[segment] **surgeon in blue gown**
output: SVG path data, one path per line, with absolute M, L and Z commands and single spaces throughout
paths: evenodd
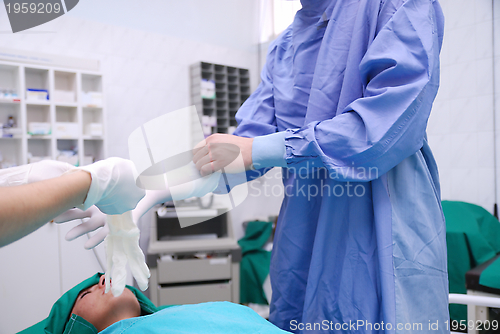
M 439 55 L 443 37 L 444 19 L 438 0 L 302 0 L 302 7 L 289 27 L 270 45 L 259 87 L 241 107 L 237 114 L 238 126 L 234 136 L 219 134 L 207 138 L 207 144 L 228 143 L 239 146 L 246 162 L 248 179 L 255 179 L 274 166 L 282 167 L 285 195 L 278 220 L 270 272 L 273 293 L 269 320 L 281 328 L 292 332 L 391 333 L 446 333 L 448 317 L 448 286 L 444 219 L 440 203 L 440 192 L 437 167 L 426 139 L 426 125 L 439 84 Z M 218 159 L 210 155 L 208 163 L 196 156 L 197 167 L 202 171 L 213 170 Z

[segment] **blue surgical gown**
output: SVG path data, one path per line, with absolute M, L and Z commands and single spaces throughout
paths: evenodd
M 426 140 L 426 125 L 439 84 L 439 54 L 443 38 L 444 20 L 438 0 L 302 0 L 302 9 L 297 13 L 293 22 L 270 46 L 259 87 L 237 112 L 238 127 L 235 135 L 253 137 L 281 132 L 284 137 L 286 167 L 282 169 L 285 195 L 278 220 L 270 272 L 273 292 L 270 319 L 278 327 L 295 332 L 389 333 L 445 333 L 448 319 L 448 288 L 446 258 L 445 225 L 441 207 L 437 167 Z M 260 176 L 268 169 L 246 172 L 250 179 Z M 325 321 L 331 324 L 328 330 L 310 326 Z

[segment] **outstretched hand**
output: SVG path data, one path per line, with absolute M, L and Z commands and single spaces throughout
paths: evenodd
M 106 224 L 106 214 L 102 213 L 96 206 L 93 206 L 84 211 L 76 208 L 67 211 L 52 220 L 56 223 L 64 223 L 73 220 L 82 219 L 82 223 L 72 229 L 66 234 L 65 238 L 67 241 L 71 241 L 83 235 L 96 230 L 100 228 L 100 230 L 87 241 L 84 246 L 85 249 L 91 249 L 97 246 L 104 240 L 108 233 L 109 229 Z

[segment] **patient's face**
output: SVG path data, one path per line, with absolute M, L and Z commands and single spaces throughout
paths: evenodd
M 81 291 L 72 309 L 72 313 L 80 316 L 95 326 L 99 332 L 114 323 L 121 320 L 133 317 L 140 316 L 141 309 L 138 301 L 134 294 L 129 289 L 125 288 L 122 294 L 118 297 L 114 297 L 111 292 L 105 294 L 104 274 L 100 279 L 99 283 Z

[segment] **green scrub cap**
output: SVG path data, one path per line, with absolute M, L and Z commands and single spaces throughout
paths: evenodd
M 35 325 L 28 328 L 20 333 L 25 334 L 92 334 L 97 332 L 94 326 L 82 318 L 71 313 L 75 301 L 80 291 L 99 283 L 99 279 L 104 274 L 98 273 L 80 283 L 68 291 L 59 298 L 53 306 L 48 317 Z M 138 300 L 141 307 L 141 315 L 147 315 L 157 312 L 158 308 L 146 297 L 139 290 L 129 285 L 125 286 L 134 293 Z

